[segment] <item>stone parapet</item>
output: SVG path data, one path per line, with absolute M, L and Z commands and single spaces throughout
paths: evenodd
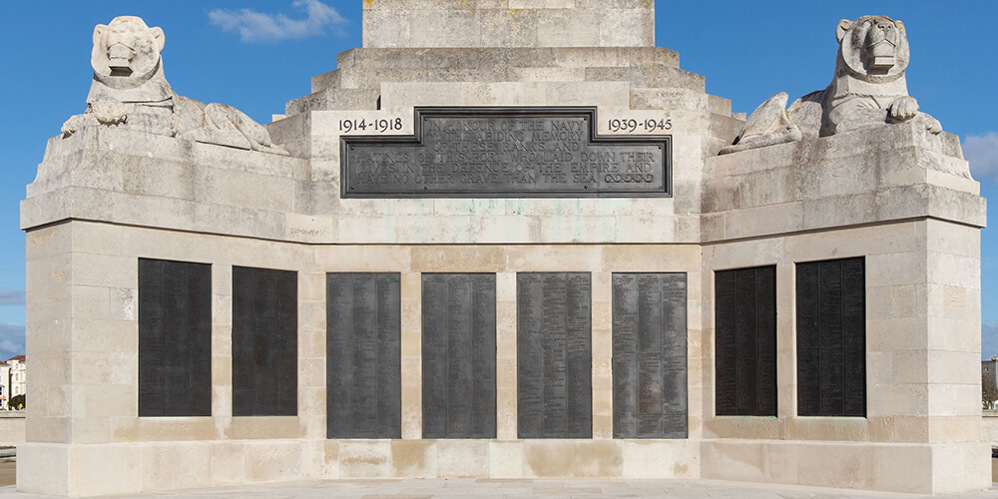
M 136 132 L 94 127 L 67 139 L 54 138 L 23 203 L 22 229 L 70 219 L 96 220 L 213 233 L 235 233 L 251 237 L 317 243 L 518 242 L 609 242 L 648 242 L 671 240 L 708 243 L 829 228 L 932 217 L 978 227 L 985 225 L 985 204 L 952 136 L 920 133 L 914 125 L 897 125 L 866 133 L 847 134 L 710 158 L 704 173 L 702 202 L 694 185 L 700 182 L 686 167 L 682 150 L 677 154 L 674 178 L 676 194 L 673 199 L 436 199 L 356 200 L 339 198 L 337 118 L 348 112 L 312 112 L 306 117 L 291 117 L 271 125 L 275 137 L 288 137 L 289 148 L 312 156 L 312 160 L 274 156 L 163 137 L 136 139 Z M 380 233 L 361 234 L 348 228 L 384 216 Z M 426 94 L 399 85 L 397 98 L 407 100 Z M 430 216 L 440 233 L 424 232 Z M 295 135 L 301 143 L 304 151 L 290 142 Z M 406 115 L 385 111 L 378 116 Z M 159 213 L 157 222 L 149 218 L 149 213 Z M 410 120 L 401 121 L 410 130 Z
M 971 178 L 968 163 L 962 158 L 957 137 L 949 134 L 933 135 L 916 124 L 899 124 L 890 126 L 779 145 L 710 158 L 705 167 L 702 226 L 704 243 L 766 236 L 852 225 L 873 224 L 905 219 L 936 218 L 977 227 L 986 225 L 986 203 L 979 195 L 979 184 Z
M 982 417 L 982 440 L 994 447 L 998 447 L 998 411 L 992 410 L 984 410 Z
M 16 446 L 25 443 L 25 423 L 26 411 L 4 411 L 0 413 L 0 446 Z

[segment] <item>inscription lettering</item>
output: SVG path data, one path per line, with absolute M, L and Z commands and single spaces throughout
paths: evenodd
M 370 132 L 379 133 L 384 133 L 401 130 L 403 124 L 401 118 L 389 119 L 375 119 L 369 120 L 365 118 L 358 119 L 344 119 L 339 121 L 339 131 L 342 133 L 348 133 L 356 131 L 360 131 L 366 133 Z
M 594 197 L 671 196 L 671 136 L 596 136 L 594 108 L 422 108 L 416 110 L 415 137 L 342 136 L 342 197 Z
M 650 119 L 641 120 L 631 119 L 612 119 L 608 121 L 608 127 L 611 132 L 619 132 L 634 133 L 639 131 L 646 132 L 667 131 L 672 129 L 672 120 L 669 118 L 660 120 Z

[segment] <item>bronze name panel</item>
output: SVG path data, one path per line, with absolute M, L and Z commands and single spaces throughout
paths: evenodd
M 613 438 L 688 438 L 687 293 L 687 275 L 683 273 L 612 273 L 612 363 L 613 385 Z
M 796 292 L 797 412 L 798 416 L 835 416 L 866 417 L 866 346 L 865 257 L 796 263 Z
M 401 439 L 401 300 L 400 273 L 326 273 L 326 416 L 327 438 Z
M 591 319 L 592 287 L 590 273 L 517 273 L 517 282 L 517 420 L 518 438 L 592 438 L 592 328 Z
M 232 369 L 232 416 L 297 416 L 298 398 L 298 317 L 297 272 L 280 270 L 232 266 L 232 331 L 231 335 Z
M 449 274 L 423 273 L 422 281 L 422 438 L 496 438 L 496 274 Z
M 206 264 L 138 258 L 138 413 L 140 417 L 184 416 L 211 416 L 211 332 L 212 327 L 211 284 L 211 265 Z
M 777 341 L 776 265 L 715 271 L 715 338 L 714 342 L 715 360 L 715 414 L 719 416 L 777 416 Z
M 595 108 L 544 107 L 540 108 L 415 108 L 414 136 L 342 136 L 341 141 L 341 196 L 345 198 L 532 197 L 671 197 L 672 136 L 598 136 Z

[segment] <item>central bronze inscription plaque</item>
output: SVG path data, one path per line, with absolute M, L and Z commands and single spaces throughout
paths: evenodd
M 417 197 L 618 197 L 671 196 L 672 136 L 598 136 L 595 108 L 416 108 L 414 136 L 342 136 L 341 141 L 341 197 L 392 198 Z

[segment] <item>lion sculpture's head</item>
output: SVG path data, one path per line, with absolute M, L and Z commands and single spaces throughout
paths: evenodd
M 165 35 L 160 27 L 149 28 L 141 18 L 130 16 L 115 17 L 108 25 L 97 25 L 93 35 L 92 63 L 95 80 L 114 89 L 132 89 L 144 84 L 154 77 L 161 68 L 161 52 L 165 45 Z
M 839 58 L 840 71 L 846 71 L 854 77 L 867 82 L 876 83 L 897 79 L 904 74 L 909 62 L 909 48 L 903 23 L 883 16 L 865 16 L 853 21 L 844 19 L 839 22 L 836 33 L 840 45 Z

